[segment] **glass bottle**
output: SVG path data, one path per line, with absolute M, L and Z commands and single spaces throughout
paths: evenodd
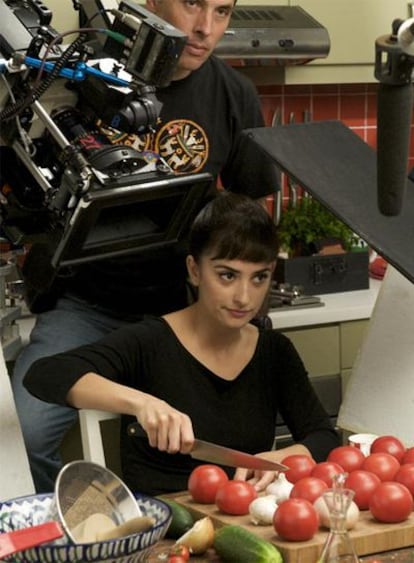
M 354 549 L 353 544 L 346 527 L 346 514 L 354 495 L 354 491 L 342 487 L 347 474 L 340 474 L 335 476 L 332 488 L 323 493 L 323 497 L 328 508 L 330 517 L 330 531 L 327 538 L 317 563 L 359 563 L 359 559 Z

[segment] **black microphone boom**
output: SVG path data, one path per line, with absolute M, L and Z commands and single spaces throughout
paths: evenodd
M 394 86 L 386 84 L 379 84 L 377 103 L 377 181 L 378 205 L 380 212 L 384 215 L 394 216 L 399 214 L 402 208 L 407 180 L 407 168 L 410 139 L 410 130 L 413 100 L 413 89 L 412 84 Z
M 412 72 L 414 64 L 414 57 L 410 56 L 403 52 L 398 42 L 398 31 L 404 21 L 400 20 L 394 20 L 391 35 L 382 36 L 377 39 L 375 45 L 376 50 L 375 75 L 379 82 L 377 101 L 377 196 L 378 208 L 383 215 L 392 216 L 399 215 L 402 208 L 407 181 L 407 169 L 410 140 L 410 133 L 413 99 Z

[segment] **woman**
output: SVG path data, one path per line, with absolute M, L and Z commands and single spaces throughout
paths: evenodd
M 94 408 L 122 414 L 121 436 L 121 454 L 124 481 L 133 489 L 152 495 L 186 489 L 188 476 L 194 467 L 202 462 L 193 460 L 189 454 L 195 437 L 277 461 L 291 453 L 304 453 L 323 460 L 330 450 L 339 444 L 338 437 L 313 390 L 302 362 L 290 341 L 276 330 L 261 330 L 251 323 L 260 310 L 269 290 L 277 254 L 277 234 L 275 225 L 263 207 L 247 197 L 224 192 L 207 205 L 197 217 L 190 233 L 187 266 L 190 283 L 196 288 L 197 300 L 188 307 L 159 318 L 154 317 L 116 331 L 94 344 L 36 361 L 25 378 L 26 388 L 40 399 L 77 408 Z M 260 492 L 275 477 L 275 473 L 226 468 L 231 477 L 252 481 Z M 282 416 L 297 443 L 284 449 L 272 451 L 277 413 Z M 126 425 L 137 418 L 148 435 L 148 440 L 126 436 Z M 54 376 L 57 371 L 60 375 L 58 387 Z

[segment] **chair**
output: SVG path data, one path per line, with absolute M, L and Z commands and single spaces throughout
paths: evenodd
M 35 492 L 27 455 L 20 426 L 12 392 L 10 379 L 3 353 L 2 347 L 0 345 L 0 457 L 1 461 L 0 466 L 0 502 L 12 498 L 32 494 Z
M 99 410 L 85 409 L 81 409 L 79 412 L 79 418 L 83 455 L 84 459 L 101 465 L 107 467 L 107 461 L 105 457 L 102 432 L 101 422 L 112 419 L 118 419 L 121 415 Z M 117 439 L 119 443 L 119 438 L 117 435 Z

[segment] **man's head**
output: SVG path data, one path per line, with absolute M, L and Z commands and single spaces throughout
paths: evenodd
M 146 0 L 146 5 L 148 9 L 183 32 L 188 36 L 188 41 L 178 63 L 175 74 L 174 79 L 182 79 L 201 66 L 210 55 L 223 35 L 229 23 L 232 10 L 235 4 L 235 0 Z

